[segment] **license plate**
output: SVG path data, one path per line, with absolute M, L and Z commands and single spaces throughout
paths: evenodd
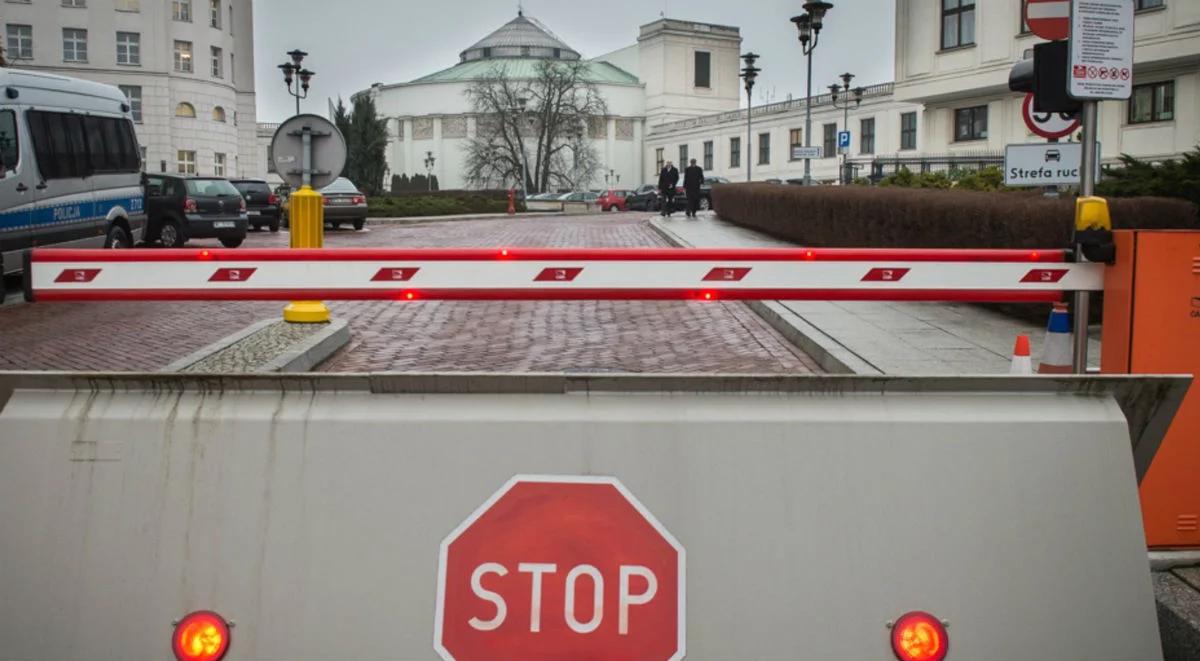
M 213 223 L 213 227 L 216 229 L 223 229 L 232 228 L 236 227 L 236 223 L 231 221 L 218 221 Z
M 344 205 L 348 204 L 348 200 L 338 199 L 331 199 L 330 201 L 331 205 Z
M 248 216 L 261 216 L 260 211 L 254 210 L 250 210 L 246 212 Z

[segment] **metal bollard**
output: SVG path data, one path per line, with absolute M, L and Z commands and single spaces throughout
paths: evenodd
M 294 249 L 323 247 L 324 219 L 323 196 L 306 185 L 291 195 L 289 206 L 290 247 Z M 283 314 L 284 320 L 291 323 L 329 323 L 331 313 L 322 301 L 294 301 L 285 308 Z

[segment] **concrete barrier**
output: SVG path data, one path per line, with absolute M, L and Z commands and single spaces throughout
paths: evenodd
M 188 376 L 0 374 L 0 657 L 16 659 L 167 659 L 173 619 L 208 608 L 235 622 L 228 659 L 432 659 L 440 543 L 514 475 L 612 476 L 686 548 L 686 649 L 692 659 L 889 659 L 890 624 L 907 611 L 924 610 L 947 622 L 952 659 L 1162 659 L 1136 489 L 1190 380 L 1183 378 L 648 377 L 644 376 L 365 375 Z M 493 618 L 493 604 L 483 598 L 468 604 L 479 618 Z M 528 604 L 508 608 L 514 623 L 528 622 Z M 656 626 L 639 620 L 635 608 L 627 626 Z M 543 631 L 560 625 L 547 614 Z

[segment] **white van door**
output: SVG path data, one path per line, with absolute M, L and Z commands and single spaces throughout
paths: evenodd
M 20 130 L 20 110 L 15 106 L 0 108 L 0 253 L 3 273 L 9 273 L 21 269 L 21 252 L 30 245 L 30 227 L 35 199 L 37 176 L 26 134 Z

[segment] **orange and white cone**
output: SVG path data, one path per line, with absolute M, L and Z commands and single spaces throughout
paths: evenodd
M 1073 372 L 1073 336 L 1070 319 L 1069 310 L 1065 303 L 1055 303 L 1049 319 L 1042 357 L 1038 370 L 1038 374 L 1069 374 Z
M 1014 349 L 1010 373 L 1014 375 L 1032 375 L 1033 371 L 1031 354 L 1030 341 L 1029 336 L 1021 335 L 1016 338 L 1016 344 Z

